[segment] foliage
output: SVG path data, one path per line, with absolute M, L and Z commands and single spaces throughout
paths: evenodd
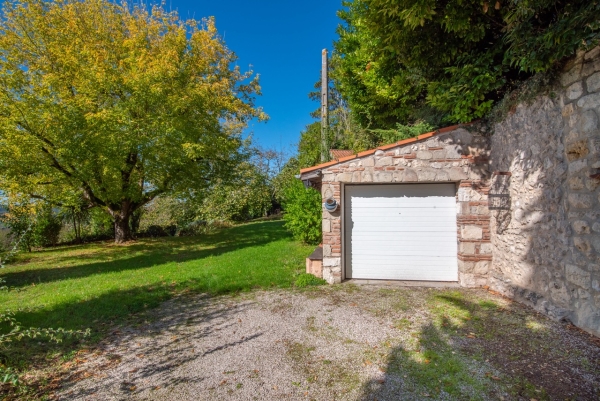
M 213 19 L 181 21 L 175 12 L 167 12 L 160 6 L 131 5 L 103 0 L 23 0 L 4 3 L 0 25 L 0 89 L 3 95 L 0 101 L 0 187 L 8 193 L 30 194 L 57 203 L 83 195 L 90 205 L 102 208 L 114 220 L 118 242 L 130 239 L 129 221 L 133 212 L 160 194 L 209 187 L 218 178 L 227 176 L 238 161 L 241 130 L 251 118 L 266 119 L 260 108 L 254 107 L 254 96 L 260 92 L 257 78 L 234 67 L 236 57 L 219 37 Z
M 11 237 L 18 239 L 19 249 L 31 251 L 32 247 L 38 247 L 53 246 L 57 244 L 62 224 L 61 218 L 55 213 L 49 204 L 29 203 L 27 204 L 14 204 L 10 205 L 9 210 L 2 218 L 3 223 L 9 228 Z
M 154 226 L 163 227 L 163 228 L 172 226 L 183 227 L 196 219 L 197 210 L 195 205 L 183 198 L 175 196 L 168 196 L 164 195 L 156 198 L 144 206 L 140 224 L 140 232 L 146 232 L 150 231 L 150 227 Z
M 373 129 L 389 129 L 398 123 L 409 124 L 422 120 L 434 125 L 451 122 L 467 122 L 487 114 L 495 102 L 534 73 L 548 70 L 565 58 L 574 55 L 576 50 L 589 48 L 597 44 L 600 37 L 600 0 L 583 0 L 561 1 L 539 0 L 495 2 L 476 0 L 453 0 L 442 2 L 430 0 L 356 0 L 343 2 L 345 8 L 338 14 L 345 23 L 338 28 L 339 39 L 336 43 L 334 57 L 336 65 L 334 76 L 339 82 L 339 90 L 348 101 L 355 117 L 362 127 Z
M 321 122 L 314 122 L 307 126 L 305 130 L 300 133 L 300 140 L 298 144 L 298 153 L 297 160 L 300 168 L 306 168 L 320 163 L 321 159 Z M 327 142 L 331 144 L 331 141 Z
M 290 183 L 285 192 L 285 197 L 283 205 L 285 211 L 284 216 L 285 222 L 285 227 L 291 232 L 295 239 L 302 241 L 309 244 L 316 244 L 321 241 L 322 233 L 322 204 L 321 193 L 313 188 L 305 188 L 303 184 L 300 180 L 295 180 Z
M 264 217 L 271 206 L 271 192 L 268 183 L 268 178 L 258 170 L 256 166 L 250 163 L 245 162 L 238 165 L 235 170 L 233 177 L 226 181 L 217 181 L 207 194 L 203 201 L 199 213 L 199 218 L 207 220 L 236 221 L 246 221 L 256 217 Z
M 309 286 L 316 286 L 328 284 L 327 283 L 326 281 L 311 274 L 305 273 L 299 275 L 295 282 L 295 286 L 299 288 L 303 288 Z
M 300 167 L 297 157 L 291 157 L 285 164 L 279 173 L 271 180 L 271 184 L 276 202 L 283 205 L 285 202 L 285 195 L 289 186 L 293 184 L 297 180 L 296 175 L 298 174 Z

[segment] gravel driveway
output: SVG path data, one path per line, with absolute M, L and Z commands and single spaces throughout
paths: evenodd
M 405 288 L 341 285 L 303 290 L 262 291 L 233 296 L 179 296 L 152 312 L 153 316 L 140 325 L 116 329 L 110 338 L 88 353 L 78 355 L 73 370 L 57 395 L 61 400 L 266 400 L 403 400 L 431 398 L 436 399 L 600 399 L 600 348 L 593 338 L 564 324 L 550 321 L 527 308 L 483 290 Z M 507 335 L 516 340 L 514 344 L 506 339 Z

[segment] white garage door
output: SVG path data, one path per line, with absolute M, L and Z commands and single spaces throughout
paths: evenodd
M 345 187 L 344 223 L 346 278 L 405 280 L 453 281 L 458 279 L 457 254 L 456 193 L 455 184 L 417 184 L 383 185 L 350 185 Z

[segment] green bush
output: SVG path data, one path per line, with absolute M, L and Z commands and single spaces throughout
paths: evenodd
M 52 208 L 48 207 L 42 210 L 36 217 L 31 232 L 32 245 L 40 247 L 55 246 L 58 242 L 60 231 L 62 227 L 62 220 L 53 212 Z
M 303 183 L 299 180 L 294 180 L 289 184 L 285 190 L 285 198 L 283 203 L 284 209 L 284 213 L 285 227 L 291 232 L 295 239 L 311 244 L 317 244 L 321 242 L 322 234 L 322 201 L 321 194 L 313 188 L 305 188 Z
M 27 208 L 20 205 L 10 208 L 8 213 L 3 217 L 3 223 L 9 228 L 12 239 L 20 238 L 19 245 L 19 249 L 24 250 L 31 251 L 32 247 L 39 247 L 52 246 L 57 244 L 62 226 L 62 222 L 60 218 L 53 210 L 51 206 L 45 205 L 34 212 Z
M 299 275 L 295 282 L 295 286 L 301 288 L 303 288 L 309 286 L 317 286 L 327 284 L 327 282 L 323 279 L 317 277 L 311 274 L 305 273 Z

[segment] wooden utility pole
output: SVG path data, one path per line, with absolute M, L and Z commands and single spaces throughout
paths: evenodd
M 321 90 L 321 162 L 325 162 L 328 161 L 328 152 L 327 135 L 329 123 L 328 118 L 328 60 L 327 49 L 322 49 L 322 70 L 321 83 L 322 81 Z

